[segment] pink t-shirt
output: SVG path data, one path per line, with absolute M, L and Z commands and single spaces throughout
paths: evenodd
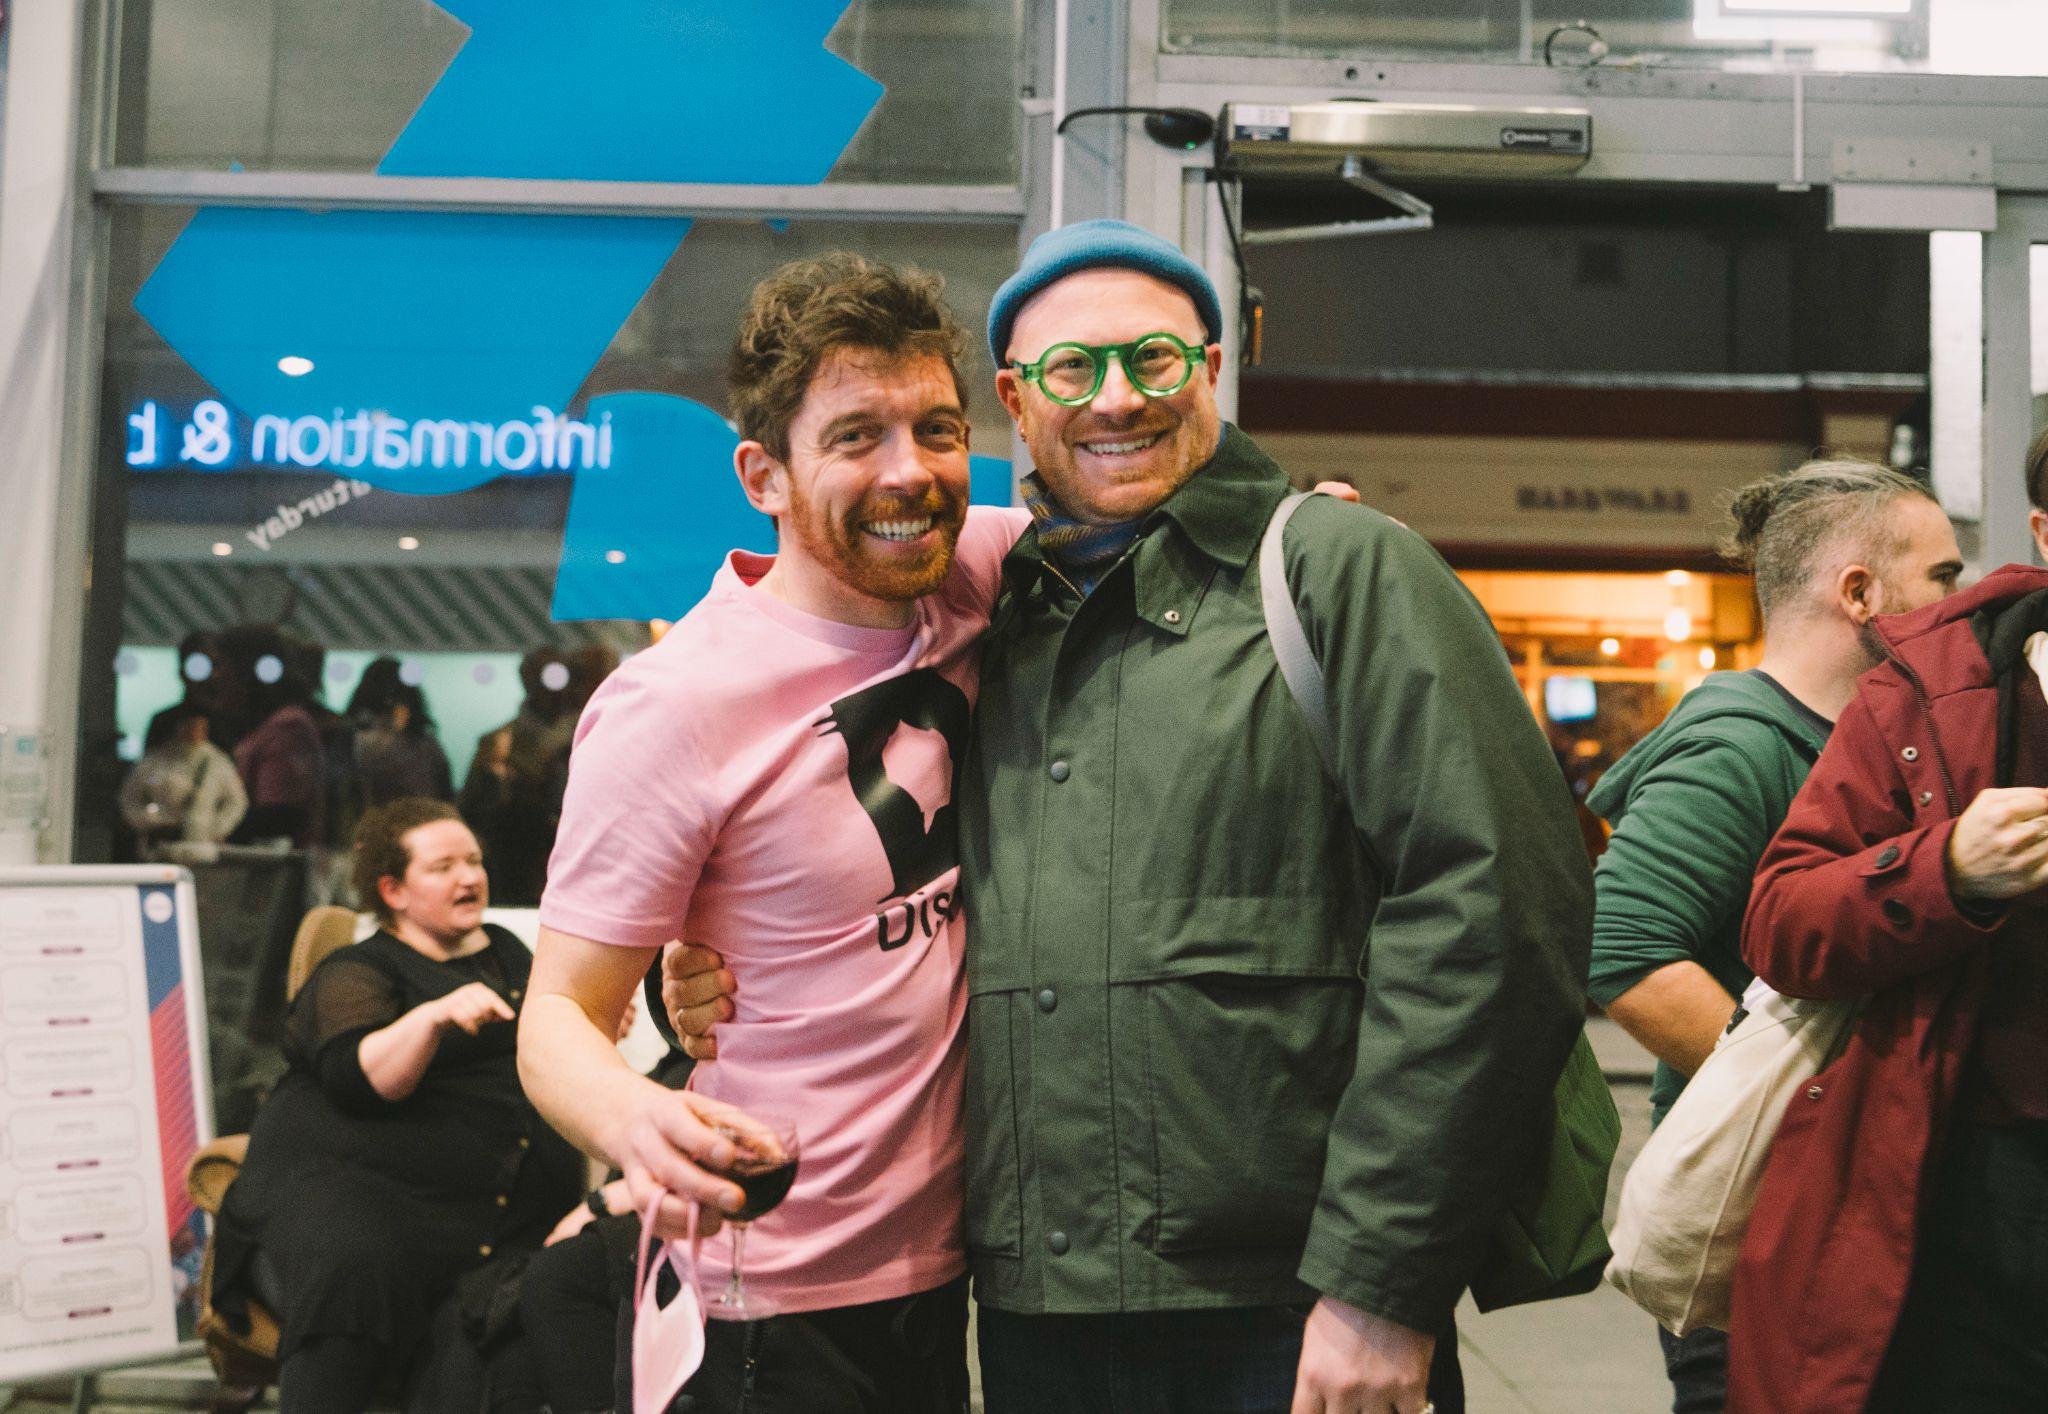
M 705 598 L 658 643 L 612 674 L 581 716 L 541 920 L 547 927 L 604 943 L 652 948 L 679 936 L 717 948 L 737 978 L 736 1016 L 719 1028 L 719 1058 L 694 1072 L 691 1088 L 749 1110 L 794 1118 L 802 1155 L 791 1194 L 748 1233 L 746 1281 L 790 1312 L 894 1299 L 946 1283 L 965 1269 L 960 1227 L 964 979 L 950 785 L 976 687 L 979 642 L 997 591 L 1001 559 L 1029 519 L 1022 511 L 971 509 L 950 575 L 903 630 L 861 628 L 812 617 L 753 587 L 773 559 L 734 551 Z M 703 1247 L 705 1290 L 716 1292 L 728 1276 L 729 1244 Z

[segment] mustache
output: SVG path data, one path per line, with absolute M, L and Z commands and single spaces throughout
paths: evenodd
M 1148 424 L 1148 410 L 1140 410 L 1127 420 L 1092 418 L 1086 423 L 1069 430 L 1069 440 L 1076 443 L 1099 440 L 1125 440 L 1162 435 L 1173 430 L 1175 422 Z
M 894 493 L 877 493 L 863 500 L 848 519 L 855 526 L 876 521 L 914 519 L 928 514 L 936 524 L 959 518 L 964 512 L 964 498 L 954 496 L 935 483 L 922 494 Z

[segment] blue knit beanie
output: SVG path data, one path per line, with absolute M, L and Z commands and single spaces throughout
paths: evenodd
M 1100 267 L 1129 268 L 1156 277 L 1184 291 L 1194 303 L 1211 343 L 1221 340 L 1222 318 L 1219 298 L 1207 274 L 1178 247 L 1139 226 L 1119 220 L 1098 219 L 1063 226 L 1040 235 L 1029 248 L 1019 269 L 997 290 L 990 307 L 988 329 L 991 350 L 998 368 L 1005 366 L 1012 327 L 1019 311 L 1033 296 L 1061 278 L 1081 270 Z

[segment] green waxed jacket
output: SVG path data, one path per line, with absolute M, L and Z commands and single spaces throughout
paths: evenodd
M 1284 538 L 1289 584 L 1328 684 L 1342 785 L 1327 777 L 1267 643 L 1255 552 L 1286 477 L 1234 427 L 1213 458 L 1149 518 L 1136 546 L 1083 601 L 1046 564 L 1029 531 L 1011 552 L 986 654 L 973 738 L 960 774 L 962 884 L 968 930 L 967 1238 L 979 1301 L 1018 1313 L 1138 1311 L 1305 1301 L 1323 1292 L 1414 1328 L 1441 1330 L 1482 1254 L 1490 1224 L 1547 1143 L 1552 1087 L 1582 1023 L 1591 907 L 1590 874 L 1565 786 L 1485 615 L 1426 542 L 1371 510 L 1318 497 L 1299 509 Z

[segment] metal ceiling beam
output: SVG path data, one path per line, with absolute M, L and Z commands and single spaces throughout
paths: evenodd
M 115 166 L 98 172 L 93 179 L 94 196 L 113 203 L 340 209 L 372 209 L 704 218 L 739 221 L 782 219 L 1012 224 L 1025 213 L 1023 194 L 1017 187 L 883 184 L 729 185 L 526 179 L 388 176 L 371 173 L 278 172 L 219 172 Z

